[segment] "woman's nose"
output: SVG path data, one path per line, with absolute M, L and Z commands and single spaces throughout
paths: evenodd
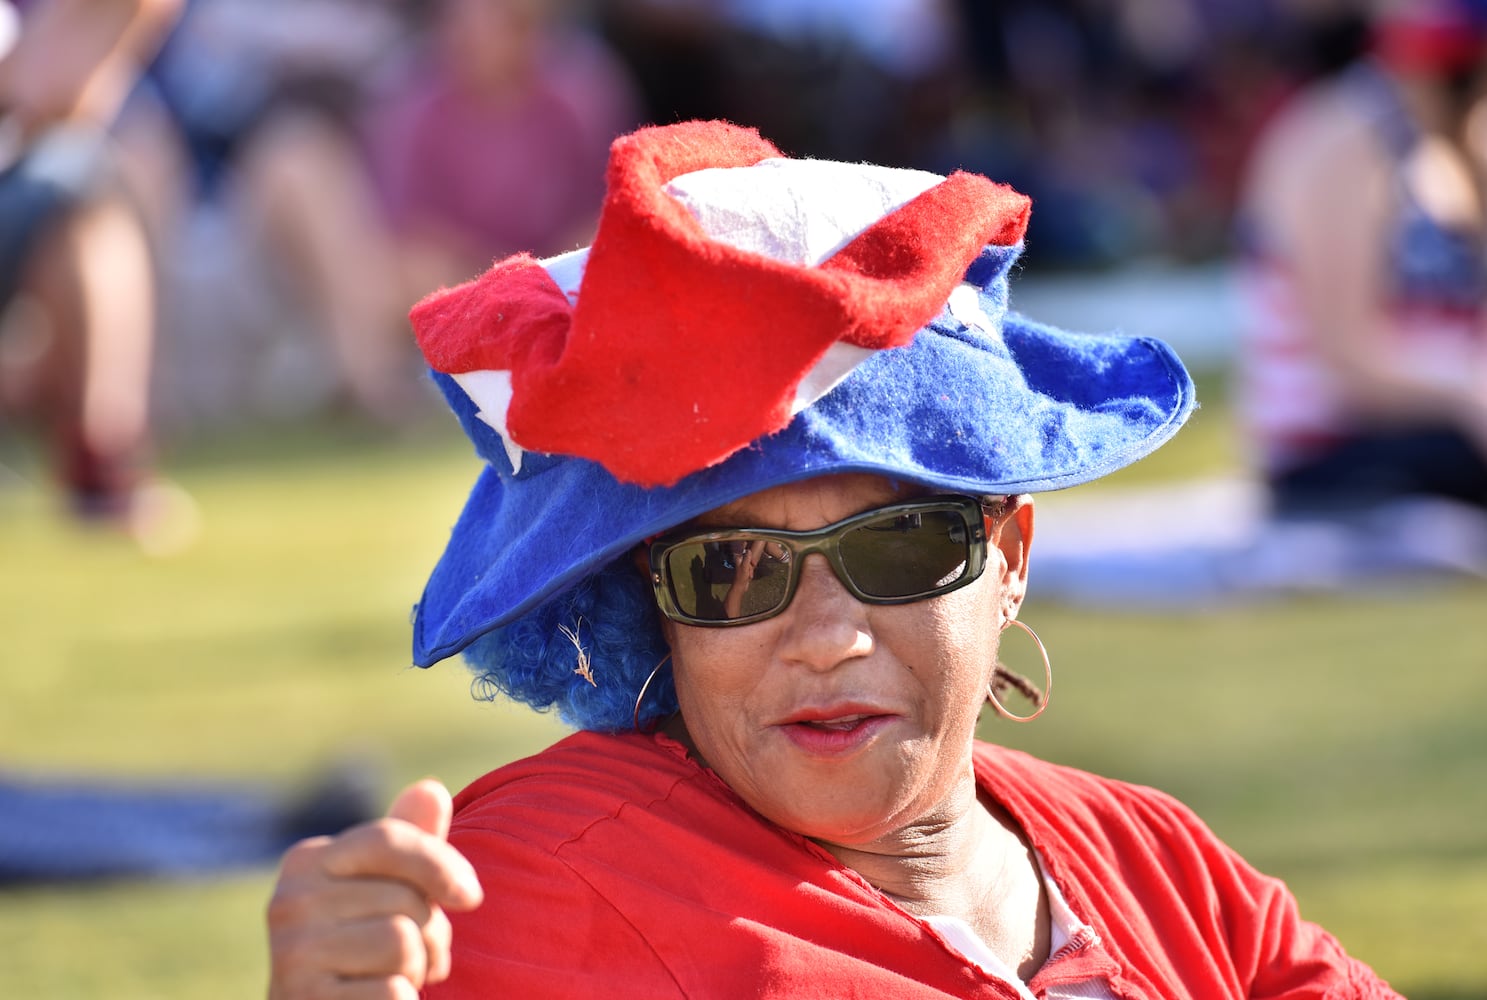
M 824 556 L 813 554 L 806 558 L 800 569 L 800 579 L 790 605 L 782 615 L 783 625 L 776 652 L 783 659 L 804 664 L 812 669 L 827 670 L 848 659 L 866 656 L 872 652 L 873 640 L 868 621 L 868 607 L 854 597 L 838 579 Z

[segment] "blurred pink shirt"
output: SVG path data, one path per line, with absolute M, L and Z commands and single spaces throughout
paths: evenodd
M 539 58 L 536 78 L 526 93 L 497 102 L 483 102 L 459 91 L 437 64 L 425 58 L 370 104 L 363 128 L 373 175 L 389 221 L 401 233 L 432 230 L 452 235 L 465 244 L 460 249 L 488 260 L 525 250 L 544 256 L 573 248 L 575 235 L 596 218 L 604 190 L 604 177 L 610 141 L 636 124 L 636 103 L 630 81 L 622 66 L 596 42 L 578 35 L 549 40 Z

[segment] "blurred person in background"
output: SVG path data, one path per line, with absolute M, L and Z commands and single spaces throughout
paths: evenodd
M 278 226 L 269 224 L 254 188 L 261 140 L 287 121 L 314 120 L 322 129 L 349 131 L 371 80 L 409 44 L 417 18 L 404 0 L 187 0 L 184 15 L 154 63 L 119 128 L 125 164 L 159 245 L 163 285 L 160 399 L 163 424 L 198 429 L 249 415 L 272 419 L 298 415 L 329 400 L 361 417 L 391 418 L 413 379 L 399 331 L 333 312 L 314 293 L 325 281 L 312 259 L 283 244 Z M 335 215 L 365 211 L 358 176 L 325 183 L 315 195 Z M 384 290 L 373 285 L 359 293 L 373 300 Z
M 181 0 L 25 0 L 0 4 L 0 313 L 0 419 L 34 422 L 44 435 L 74 513 L 86 519 L 118 524 L 152 547 L 169 541 L 176 528 L 161 519 L 182 514 L 177 496 L 151 480 L 152 386 L 159 318 L 155 218 L 143 202 L 169 204 L 173 193 L 161 175 L 140 179 L 133 160 L 141 148 L 124 139 L 136 119 L 139 82 L 183 11 Z M 353 762 L 330 769 L 302 793 L 224 779 L 172 782 L 0 769 L 0 886 L 107 878 L 189 876 L 265 863 L 306 834 L 331 833 L 368 817 L 375 790 L 369 769 Z
M 1029 267 L 1109 268 L 1142 258 L 1213 259 L 1225 249 L 1233 201 L 1232 152 L 1253 133 L 1252 119 L 1285 77 L 1280 55 L 1290 24 L 1267 3 L 1179 0 L 1097 3 L 1080 0 L 1011 0 L 995 4 L 961 0 L 955 4 L 967 87 L 930 169 L 945 170 L 961 165 L 1003 176 L 1036 199 L 1040 207 L 1029 232 Z
M 1487 511 L 1487 119 L 1481 100 L 1487 53 L 1487 4 L 1476 0 L 1430 0 L 1386 6 L 1373 20 L 1370 50 L 1364 59 L 1300 92 L 1267 128 L 1250 163 L 1239 225 L 1244 247 L 1251 315 L 1241 354 L 1240 413 L 1278 518 L 1347 519 L 1428 497 L 1467 517 Z
M 460 282 L 499 257 L 526 246 L 550 253 L 582 244 L 590 237 L 602 194 L 602 168 L 611 138 L 635 123 L 636 109 L 629 78 L 620 63 L 563 8 L 543 0 L 440 0 L 427 10 L 415 40 L 366 80 L 346 113 L 328 114 L 324 105 L 292 100 L 278 102 L 237 147 L 231 166 L 235 195 L 268 252 L 293 272 L 293 290 L 332 343 L 350 389 L 363 410 L 395 424 L 415 402 L 423 380 L 405 317 L 407 306 L 428 288 Z
M 936 145 L 955 98 L 957 16 L 949 0 L 600 0 L 594 6 L 602 32 L 633 70 L 650 120 L 660 122 L 713 117 L 753 123 L 794 154 L 837 159 L 863 159 L 904 166 L 925 166 L 925 152 Z
M 108 131 L 177 14 L 178 0 L 35 0 L 0 6 L 0 311 L 0 418 L 35 423 L 44 438 L 75 515 L 143 531 L 150 516 L 151 378 L 157 314 L 154 260 L 141 218 L 120 181 Z

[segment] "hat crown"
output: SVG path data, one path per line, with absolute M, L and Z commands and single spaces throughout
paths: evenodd
M 809 267 L 822 264 L 874 223 L 945 180 L 942 175 L 916 170 L 808 159 L 770 158 L 745 167 L 707 168 L 681 175 L 668 182 L 662 190 L 685 206 L 705 232 L 714 240 L 786 263 Z
M 651 486 L 672 484 L 781 429 L 874 351 L 906 346 L 937 315 L 984 245 L 1019 245 L 1029 212 L 1026 197 L 973 174 L 939 175 L 870 165 L 784 159 L 754 132 L 716 122 L 641 130 L 614 143 L 604 212 L 576 289 L 554 279 L 556 269 L 522 255 L 499 262 L 477 280 L 431 295 L 412 310 L 413 327 L 433 369 L 451 376 L 476 400 L 479 417 L 502 437 L 502 449 L 481 449 L 486 458 L 517 473 L 530 451 L 594 459 L 621 480 Z

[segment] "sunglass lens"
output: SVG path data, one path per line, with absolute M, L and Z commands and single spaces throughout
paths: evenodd
M 718 622 L 747 618 L 775 610 L 785 602 L 788 589 L 790 552 L 775 542 L 741 537 L 714 541 L 682 543 L 668 550 L 665 556 L 667 576 L 673 601 L 683 614 L 696 620 Z
M 840 553 L 847 572 L 859 590 L 870 597 L 897 598 L 932 593 L 959 580 L 967 572 L 969 534 L 963 516 L 956 509 L 896 514 L 867 522 L 846 533 L 840 540 Z

